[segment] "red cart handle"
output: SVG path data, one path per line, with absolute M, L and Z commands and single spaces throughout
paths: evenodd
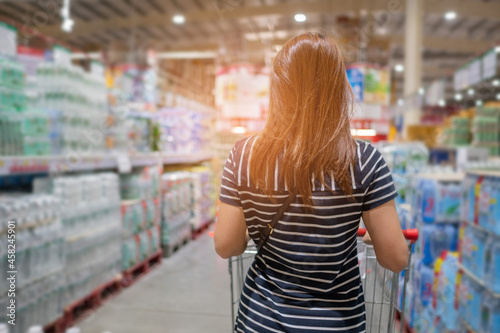
M 419 236 L 419 231 L 416 229 L 404 229 L 403 232 L 404 237 L 409 241 L 413 243 L 417 241 Z M 360 228 L 357 233 L 358 237 L 363 237 L 366 233 L 366 229 L 362 228 Z

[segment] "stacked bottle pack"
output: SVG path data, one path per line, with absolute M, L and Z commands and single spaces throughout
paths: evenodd
M 415 246 L 412 261 L 412 270 L 407 291 L 406 307 L 408 314 L 409 324 L 418 332 L 428 332 L 429 322 L 433 323 L 438 313 L 437 309 L 441 311 L 452 309 L 454 299 L 446 298 L 440 298 L 437 302 L 433 302 L 433 287 L 437 281 L 435 277 L 436 264 L 443 252 L 456 251 L 458 242 L 458 227 L 460 223 L 461 179 L 459 175 L 440 174 L 426 175 L 421 174 L 412 178 L 409 194 L 411 201 L 411 208 L 404 205 L 400 208 L 400 220 L 404 228 L 415 226 L 419 231 L 419 238 Z M 455 330 L 455 322 L 451 321 L 445 325 L 452 325 L 447 330 Z
M 473 138 L 472 145 L 478 147 L 488 148 L 491 156 L 496 156 L 500 155 L 500 108 L 496 107 L 485 107 L 477 107 L 476 110 L 472 125 Z
M 64 232 L 65 242 L 66 264 L 64 268 L 65 288 L 63 304 L 68 305 L 84 297 L 100 285 L 111 280 L 121 272 L 121 226 L 120 203 L 118 176 L 112 173 L 97 173 L 99 174 L 76 176 L 67 176 L 52 178 L 37 178 L 34 182 L 34 193 L 49 193 L 57 197 L 62 202 L 61 216 Z
M 160 244 L 160 185 L 161 169 L 158 167 L 146 167 L 130 174 L 120 175 L 120 190 L 122 199 L 121 208 L 123 222 L 122 235 L 123 242 L 122 249 L 122 268 L 125 270 L 145 260 L 151 255 L 158 251 Z
M 25 333 L 31 325 L 36 323 L 45 325 L 57 319 L 62 313 L 63 303 L 64 281 L 63 268 L 65 264 L 64 245 L 64 235 L 60 217 L 62 207 L 59 199 L 54 196 L 39 194 L 15 194 L 9 193 L 0 195 L 0 258 L 2 270 L 0 274 L 0 304 L 3 310 L 0 318 L 0 322 L 6 322 L 15 319 L 16 326 L 11 326 L 11 333 Z M 8 307 L 11 303 L 11 299 L 15 300 L 15 311 L 10 311 Z M 13 276 L 6 271 L 15 271 L 15 280 L 9 279 Z M 15 248 L 14 256 L 8 251 Z
M 470 142 L 470 130 L 469 123 L 470 121 L 468 117 L 455 116 L 451 118 L 450 127 L 446 128 L 443 133 L 442 143 L 445 145 L 454 146 L 459 146 L 468 145 Z
M 216 211 L 215 199 L 216 197 L 213 181 L 213 177 L 212 173 L 208 167 L 196 167 L 191 169 L 191 173 L 193 190 L 193 199 L 192 216 L 190 221 L 192 229 L 197 230 L 205 226 L 214 220 Z
M 500 172 L 475 171 L 467 174 L 463 184 L 464 190 L 463 219 L 466 222 L 462 225 L 461 234 L 460 259 L 463 273 L 459 287 L 459 315 L 469 328 L 477 332 L 495 332 L 500 331 L 500 203 Z
M 51 153 L 51 143 L 49 137 L 50 128 L 49 123 L 49 117 L 45 112 L 32 108 L 32 105 L 28 105 L 26 94 L 26 85 L 25 74 L 23 65 L 13 60 L 6 58 L 0 58 L 0 155 L 46 155 Z
M 391 144 L 378 147 L 392 173 L 396 189 L 398 193 L 398 197 L 395 199 L 397 204 L 402 204 L 406 202 L 411 202 L 411 200 L 408 196 L 410 191 L 411 180 L 413 176 L 428 168 L 429 151 L 422 143 L 412 142 L 413 143 Z
M 161 231 L 162 229 L 161 242 L 162 246 L 166 254 L 170 254 L 175 247 L 180 245 L 191 237 L 191 227 L 190 222 L 192 214 L 193 198 L 192 178 L 190 172 L 184 171 L 165 172 L 162 177 L 162 214 Z

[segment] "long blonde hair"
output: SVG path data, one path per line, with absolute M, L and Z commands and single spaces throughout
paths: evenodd
M 289 193 L 293 189 L 303 197 L 304 204 L 312 205 L 312 177 L 319 180 L 327 188 L 333 190 L 325 180 L 324 175 L 333 174 L 335 181 L 346 196 L 352 195 L 351 168 L 354 164 L 356 155 L 356 144 L 350 133 L 350 120 L 353 104 L 353 94 L 347 79 L 346 71 L 339 48 L 332 38 L 316 33 L 304 33 L 289 40 L 275 57 L 271 74 L 269 115 L 265 128 L 260 132 L 253 148 L 250 162 L 251 176 L 256 185 L 272 198 L 273 182 L 288 184 Z M 268 170 L 274 170 L 279 156 L 280 158 L 278 180 L 271 176 L 272 181 L 266 181 Z

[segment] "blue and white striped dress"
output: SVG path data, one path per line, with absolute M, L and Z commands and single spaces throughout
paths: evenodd
M 300 194 L 293 202 L 280 220 L 261 252 L 251 266 L 246 277 L 235 325 L 235 332 L 365 332 L 365 309 L 357 256 L 357 232 L 362 212 L 372 209 L 395 198 L 396 193 L 391 174 L 381 154 L 370 144 L 357 141 L 357 160 L 351 173 L 354 200 L 346 198 L 340 191 L 332 176 L 325 175 L 326 182 L 336 191 L 335 195 L 317 181 L 313 180 L 313 210 L 306 211 Z M 256 136 L 238 141 L 230 153 L 223 172 L 220 198 L 222 202 L 243 208 L 250 236 L 258 242 L 259 230 L 267 225 L 288 196 L 284 186 L 277 184 L 274 189 L 277 203 L 272 203 L 263 193 L 252 186 L 249 177 L 249 161 Z M 279 171 L 279 164 L 274 171 L 276 176 Z

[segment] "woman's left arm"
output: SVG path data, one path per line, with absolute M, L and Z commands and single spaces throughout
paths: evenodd
M 220 203 L 217 221 L 214 235 L 215 249 L 218 255 L 223 258 L 226 259 L 232 256 L 237 256 L 242 254 L 246 249 L 249 238 L 243 209 L 240 207 L 228 204 L 221 201 Z

